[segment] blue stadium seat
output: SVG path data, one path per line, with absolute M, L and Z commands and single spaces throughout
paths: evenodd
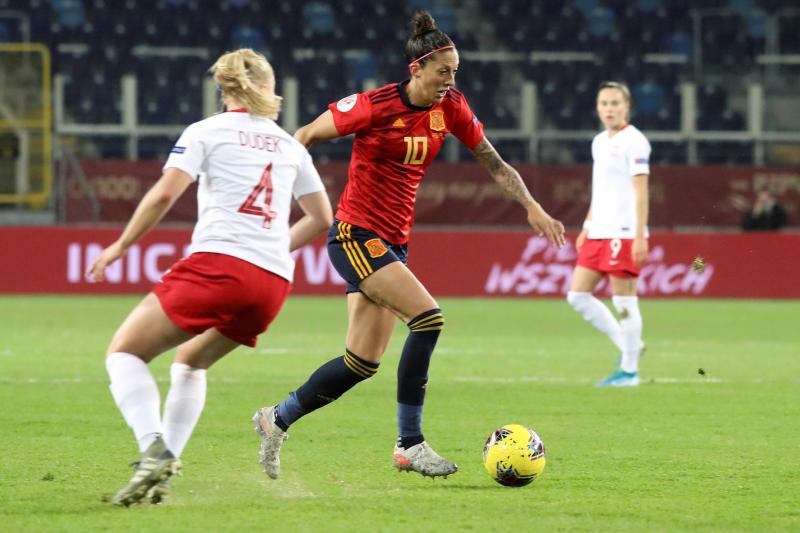
M 201 57 L 155 57 L 140 58 L 136 65 L 136 75 L 139 81 L 138 86 L 139 122 L 143 124 L 174 124 L 187 125 L 202 119 L 202 81 L 206 71 L 209 67 L 209 60 Z
M 652 150 L 650 160 L 651 164 L 667 165 L 670 164 L 685 164 L 687 157 L 687 148 L 686 144 L 682 142 L 660 141 L 651 141 L 651 146 Z M 639 128 L 644 130 L 645 134 L 648 134 L 645 128 Z
M 121 119 L 121 92 L 119 76 L 108 74 L 102 51 L 90 51 L 86 53 L 56 53 L 53 59 L 59 71 L 65 75 L 64 92 L 65 113 L 69 122 L 86 123 L 119 123 Z
M 575 0 L 573 3 L 574 7 L 580 12 L 587 18 L 591 17 L 595 9 L 599 7 L 597 0 Z
M 435 4 L 429 8 L 429 11 L 436 21 L 438 27 L 445 33 L 450 34 L 456 31 L 457 27 L 457 20 L 456 15 L 451 6 L 447 4 Z
M 698 151 L 699 159 L 702 164 L 750 165 L 753 164 L 752 147 L 749 143 L 737 142 L 698 142 Z
M 744 128 L 744 121 L 742 114 L 730 108 L 728 104 L 728 96 L 724 89 L 720 86 L 715 84 L 705 84 L 698 89 L 698 122 L 697 127 L 701 130 L 740 130 Z
M 84 6 L 82 0 L 50 0 L 55 13 L 58 24 L 65 28 L 72 29 L 78 28 L 84 24 Z
M 313 34 L 321 36 L 332 35 L 336 27 L 336 22 L 332 6 L 328 3 L 317 1 L 304 3 L 302 10 L 305 28 Z
M 589 15 L 589 22 L 588 29 L 592 37 L 599 38 L 609 37 L 615 29 L 616 25 L 616 18 L 613 12 L 609 9 L 603 6 L 598 6 L 593 9 Z
M 796 13 L 792 15 L 785 15 L 779 18 L 779 48 L 783 53 L 800 54 L 800 32 L 797 31 L 800 26 L 800 13 Z
M 231 34 L 230 43 L 232 48 L 251 48 L 255 50 L 260 50 L 264 45 L 264 40 L 262 31 L 258 28 L 245 23 L 234 28 Z
M 541 162 L 545 164 L 589 164 L 592 162 L 591 151 L 591 144 L 593 135 L 589 134 L 584 140 L 572 141 L 541 141 L 539 144 L 539 157 Z M 589 176 L 587 176 L 587 187 L 588 183 Z
M 15 42 L 20 41 L 22 37 L 18 27 L 14 27 L 10 22 L 0 20 L 0 42 Z
M 329 53 L 327 56 L 319 56 L 302 61 L 299 67 L 307 76 L 300 85 L 300 98 L 299 119 L 301 124 L 308 123 L 324 111 L 329 103 L 361 90 L 361 86 L 354 80 L 348 79 L 346 66 L 341 58 Z
M 528 162 L 529 158 L 528 154 L 529 144 L 528 140 L 504 139 L 489 139 L 495 148 L 504 160 L 512 164 L 517 163 L 524 163 Z M 473 155 L 465 153 L 463 159 L 467 161 L 473 160 Z
M 366 79 L 375 79 L 377 74 L 376 69 L 376 63 L 373 55 L 368 50 L 364 50 L 363 53 L 345 58 L 344 60 L 347 67 L 348 75 L 348 80 L 354 80 L 360 86 Z
M 66 96 L 77 121 L 119 122 L 119 79 L 128 72 L 140 76 L 140 121 L 145 124 L 186 123 L 199 119 L 203 74 L 218 54 L 243 45 L 265 53 L 275 67 L 279 82 L 289 76 L 301 78 L 300 122 L 315 118 L 328 102 L 362 89 L 363 80 L 374 79 L 380 85 L 408 77 L 404 48 L 408 33 L 407 22 L 415 9 L 428 8 L 461 50 L 504 50 L 526 54 L 532 51 L 581 51 L 595 54 L 595 62 L 484 64 L 463 60 L 457 80 L 479 117 L 492 128 L 515 127 L 520 119 L 511 80 L 528 79 L 538 84 L 541 107 L 540 124 L 546 127 L 596 130 L 599 126 L 594 110 L 596 86 L 605 78 L 629 82 L 635 98 L 634 122 L 644 130 L 677 130 L 680 125 L 680 80 L 693 77 L 692 23 L 686 12 L 699 4 L 690 0 L 536 0 L 479 0 L 469 5 L 451 0 L 413 0 L 403 3 L 390 0 L 271 0 L 219 0 L 212 15 L 208 4 L 199 0 L 0 0 L 0 9 L 29 12 L 33 39 L 51 48 L 54 72 L 67 74 Z M 786 0 L 706 0 L 703 4 L 702 64 L 709 68 L 731 68 L 753 61 L 766 47 L 765 13 L 776 14 L 788 5 Z M 730 106 L 724 85 L 707 86 L 700 81 L 698 127 L 707 130 L 734 130 L 744 127 L 744 116 Z M 205 59 L 172 60 L 132 55 L 137 44 L 155 47 L 204 47 L 210 55 Z M 778 16 L 779 50 L 783 53 L 800 53 L 800 13 Z M 646 54 L 683 54 L 687 64 L 653 63 L 645 60 Z M 0 18 L 0 40 L 20 39 L 18 27 Z M 703 148 L 710 159 L 728 161 L 731 143 L 718 150 L 712 143 Z M 82 56 L 57 52 L 59 43 L 85 44 L 89 51 Z M 480 27 L 460 25 L 467 7 L 480 18 Z M 683 159 L 684 151 L 667 143 L 662 146 L 666 158 Z M 315 51 L 317 58 L 300 60 L 293 53 L 299 49 Z M 525 153 L 520 143 L 505 142 L 513 155 Z M 343 149 L 341 143 L 329 151 L 332 157 Z M 557 158 L 567 158 L 559 144 Z M 721 7 L 727 14 L 705 10 Z
M 664 40 L 663 51 L 668 53 L 685 55 L 689 61 L 693 56 L 693 47 L 692 38 L 689 32 L 678 29 L 667 35 Z
M 633 84 L 630 88 L 638 117 L 640 114 L 646 117 L 650 117 L 657 116 L 664 105 L 665 93 L 664 88 L 651 78 Z
M 642 13 L 652 13 L 656 11 L 662 2 L 659 0 L 636 0 L 635 5 L 638 11 Z
M 149 136 L 140 139 L 138 147 L 139 155 L 139 159 L 150 159 L 162 161 L 166 160 L 172 147 L 177 140 L 177 136 L 172 137 L 164 136 Z
M 703 64 L 711 66 L 718 65 L 734 66 L 739 65 L 744 61 L 752 61 L 757 53 L 762 53 L 765 48 L 764 36 L 751 35 L 743 18 L 738 15 L 711 15 L 703 18 L 702 31 Z

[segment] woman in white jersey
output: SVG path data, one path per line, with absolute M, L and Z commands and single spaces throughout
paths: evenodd
M 648 256 L 648 187 L 650 144 L 642 133 L 628 122 L 631 103 L 630 91 L 624 83 L 604 82 L 599 89 L 597 97 L 597 112 L 605 130 L 595 137 L 592 144 L 593 169 L 591 205 L 581 232 L 576 241 L 578 256 L 567 301 L 583 318 L 600 331 L 606 334 L 620 351 L 619 368 L 602 381 L 597 386 L 637 386 L 639 382 L 638 363 L 642 347 L 642 320 L 638 305 L 637 290 L 638 275 Z M 608 308 L 591 294 L 605 275 L 609 276 L 613 295 L 611 299 L 619 315 L 618 321 Z
M 114 504 L 127 506 L 144 498 L 158 503 L 168 489 L 168 478 L 179 469 L 179 458 L 199 418 L 205 402 L 207 368 L 239 345 L 253 346 L 278 313 L 290 289 L 295 265 L 289 251 L 305 245 L 329 228 L 333 219 L 329 200 L 307 149 L 274 122 L 280 109 L 272 67 L 263 56 L 247 48 L 222 55 L 211 69 L 228 111 L 188 126 L 172 149 L 160 180 L 146 193 L 119 239 L 104 250 L 86 273 L 100 282 L 106 267 L 123 255 L 127 249 L 153 228 L 192 182 L 198 181 L 198 221 L 193 232 L 189 257 L 178 261 L 120 325 L 107 350 L 106 363 L 113 398 L 136 437 L 142 455 L 131 481 L 113 499 Z M 161 418 L 159 390 L 147 364 L 155 357 L 177 345 L 177 355 L 171 369 L 171 383 Z M 305 215 L 290 227 L 289 216 L 293 196 Z

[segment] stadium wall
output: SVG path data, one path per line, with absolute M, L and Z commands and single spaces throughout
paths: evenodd
M 689 228 L 737 228 L 745 211 L 750 207 L 757 190 L 769 187 L 787 211 L 790 223 L 800 226 L 800 170 L 792 168 L 709 166 L 653 166 L 650 180 L 651 202 L 650 227 L 662 229 Z M 476 164 L 434 163 L 419 188 L 416 210 L 416 225 L 453 225 L 522 227 L 526 225 L 524 213 L 514 202 L 507 200 L 483 168 Z M 124 223 L 129 219 L 142 195 L 160 176 L 162 163 L 157 161 L 104 161 L 82 161 L 82 167 L 99 202 L 101 222 Z M 555 166 L 521 164 L 516 165 L 539 201 L 555 216 L 571 227 L 580 227 L 589 205 L 591 167 L 583 165 Z M 65 219 L 69 223 L 92 222 L 90 202 L 78 179 L 70 178 L 65 185 Z M 328 163 L 318 165 L 331 197 L 338 198 L 346 180 L 348 163 Z M 191 191 L 182 197 L 167 216 L 166 221 L 194 223 L 196 215 L 196 201 Z
M 84 276 L 84 271 L 102 249 L 120 234 L 118 228 L 30 227 L 2 227 L 0 231 L 0 294 L 142 294 L 148 291 L 170 265 L 184 255 L 191 235 L 189 229 L 157 229 L 149 234 L 122 259 L 108 269 L 106 283 L 90 283 Z M 649 261 L 640 275 L 640 294 L 651 297 L 800 298 L 800 279 L 797 275 L 797 266 L 800 262 L 800 233 L 701 233 L 693 234 L 664 232 L 651 235 Z M 549 246 L 543 238 L 524 232 L 417 230 L 410 246 L 410 265 L 432 293 L 439 296 L 494 297 L 562 297 L 568 289 L 576 253 L 571 243 L 561 249 Z M 343 283 L 328 262 L 323 239 L 296 252 L 297 265 L 293 294 L 314 295 L 343 293 Z M 691 268 L 698 255 L 705 261 L 705 270 L 698 272 Z M 608 292 L 605 284 L 599 291 Z

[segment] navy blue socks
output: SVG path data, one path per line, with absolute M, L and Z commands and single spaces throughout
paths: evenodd
M 422 431 L 422 414 L 430 360 L 440 333 L 444 325 L 444 319 L 441 310 L 437 308 L 424 312 L 407 323 L 410 331 L 404 346 L 398 368 L 398 386 L 397 393 L 398 409 L 397 413 L 399 434 L 398 445 L 403 448 L 408 448 L 422 442 L 424 438 Z
M 289 395 L 285 401 L 278 405 L 277 411 L 276 424 L 285 431 L 290 425 L 303 416 L 335 400 L 358 383 L 372 376 L 377 372 L 379 364 L 366 361 L 346 349 L 345 355 L 331 360 L 324 364 L 315 371 L 303 385 Z

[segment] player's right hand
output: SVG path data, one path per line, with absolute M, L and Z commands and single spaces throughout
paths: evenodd
M 560 248 L 565 245 L 565 229 L 563 224 L 559 221 L 549 216 L 538 203 L 534 202 L 528 209 L 528 223 L 540 236 L 544 236 L 550 243 L 555 245 Z
M 99 282 L 103 281 L 106 267 L 108 266 L 121 257 L 125 251 L 119 243 L 116 242 L 103 250 L 99 256 L 94 261 L 85 274 L 88 280 Z

